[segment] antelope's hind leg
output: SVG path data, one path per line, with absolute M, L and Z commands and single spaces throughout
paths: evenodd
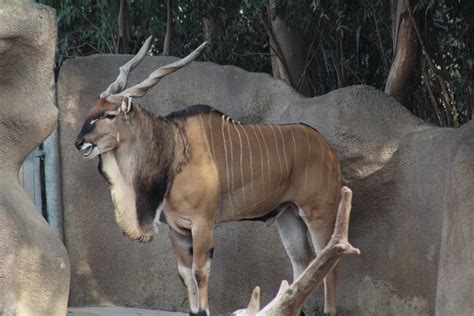
M 209 227 L 208 225 L 201 225 L 197 224 L 192 229 L 193 238 L 192 242 L 193 246 L 193 252 L 192 271 L 196 281 L 198 289 L 199 305 L 197 316 L 206 316 L 210 315 L 208 304 L 208 286 L 211 262 L 214 250 L 213 239 L 213 226 Z
M 169 228 L 169 235 L 171 243 L 176 255 L 179 276 L 187 289 L 189 305 L 190 307 L 190 315 L 199 313 L 199 298 L 197 284 L 193 274 L 192 267 L 193 254 L 192 245 L 192 239 L 191 235 L 183 235 L 175 231 L 171 228 Z
M 323 203 L 316 208 L 312 210 L 310 214 L 305 214 L 308 216 L 303 218 L 308 228 L 316 255 L 320 254 L 322 250 L 328 243 L 334 230 L 335 219 L 337 214 L 337 204 Z M 327 274 L 324 280 L 324 314 L 336 315 L 336 287 L 337 279 L 336 275 L 337 265 L 332 271 Z
M 306 268 L 314 258 L 315 254 L 310 244 L 307 233 L 308 229 L 304 222 L 298 214 L 297 206 L 293 205 L 288 206 L 286 210 L 281 213 L 277 219 L 277 223 L 278 231 L 284 247 L 291 261 L 293 272 L 293 281 L 295 281 Z M 312 311 L 316 305 L 314 299 L 307 302 L 304 308 L 305 314 L 311 315 Z
M 285 249 L 291 261 L 293 272 L 293 282 L 299 276 L 314 258 L 314 253 L 309 242 L 307 234 L 307 227 L 303 221 L 299 216 L 297 212 L 297 208 L 295 205 L 291 205 L 277 218 L 277 225 L 279 234 Z

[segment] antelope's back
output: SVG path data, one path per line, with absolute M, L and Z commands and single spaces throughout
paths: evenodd
M 221 188 L 221 204 L 223 219 L 247 218 L 265 214 L 283 202 L 292 201 L 303 207 L 312 205 L 321 201 L 335 202 L 341 183 L 339 159 L 336 153 L 316 130 L 306 124 L 287 124 L 283 125 L 259 124 L 241 124 L 213 108 L 205 106 L 193 106 L 182 111 L 169 114 L 168 119 L 185 119 L 195 127 L 199 126 L 202 131 L 201 144 L 196 146 L 204 147 L 217 166 Z

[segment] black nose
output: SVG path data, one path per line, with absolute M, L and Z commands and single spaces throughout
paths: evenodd
M 76 148 L 77 148 L 79 151 L 84 143 L 84 139 L 82 138 L 78 138 L 75 143 Z

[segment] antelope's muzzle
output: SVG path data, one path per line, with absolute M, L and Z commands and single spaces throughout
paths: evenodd
M 93 144 L 89 143 L 85 143 L 83 138 L 79 136 L 75 143 L 75 146 L 80 153 L 85 157 L 86 157 L 90 156 L 93 151 L 95 147 Z

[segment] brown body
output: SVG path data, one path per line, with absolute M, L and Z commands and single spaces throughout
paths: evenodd
M 286 202 L 291 202 L 301 210 L 300 215 L 311 218 L 320 216 L 326 211 L 325 206 L 335 204 L 338 191 L 341 186 L 341 178 L 337 154 L 329 146 L 318 132 L 305 124 L 267 125 L 241 124 L 217 112 L 213 111 L 208 113 L 200 113 L 185 119 L 183 123 L 190 150 L 191 162 L 177 175 L 166 201 L 170 209 L 187 209 L 181 204 L 182 196 L 194 196 L 193 192 L 204 183 L 207 191 L 209 186 L 215 190 L 212 197 L 219 210 L 212 220 L 216 223 L 264 217 Z M 197 177 L 193 173 L 202 168 L 202 174 Z M 190 184 L 190 179 L 195 179 L 196 183 Z
M 184 66 L 197 56 L 205 44 L 185 58 L 155 71 L 142 83 L 124 90 L 128 74 L 143 58 L 150 39 L 132 60 L 122 67 L 118 79 L 104 92 L 87 116 L 75 145 L 86 158 L 100 157 L 99 170 L 110 185 L 118 224 L 129 238 L 144 241 L 151 240 L 160 222 L 168 223 L 170 239 L 176 254 L 179 274 L 187 288 L 191 314 L 209 315 L 207 291 L 211 260 L 214 246 L 213 229 L 216 223 L 240 220 L 258 219 L 267 221 L 275 220 L 284 246 L 290 258 L 295 279 L 315 257 L 307 236 L 308 231 L 313 247 L 318 254 L 330 239 L 335 220 L 341 185 L 339 158 L 316 130 L 304 124 L 272 125 L 240 124 L 209 106 L 195 106 L 158 118 L 132 103 L 132 97 L 144 95 L 160 78 Z M 335 314 L 335 272 L 331 271 L 325 279 L 325 312 Z

